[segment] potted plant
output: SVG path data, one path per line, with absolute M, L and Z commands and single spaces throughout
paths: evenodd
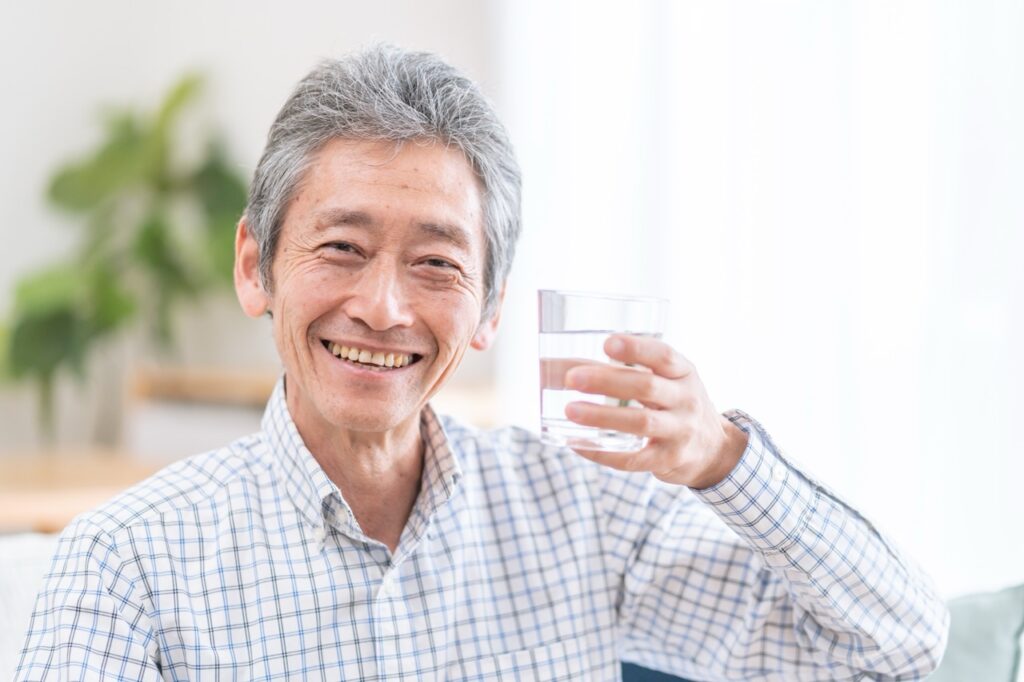
M 73 256 L 27 275 L 16 283 L 12 314 L 0 331 L 0 379 L 34 382 L 39 395 L 39 422 L 44 439 L 52 440 L 54 432 L 54 382 L 65 371 L 84 380 L 89 359 L 99 345 L 133 326 L 146 326 L 158 349 L 168 350 L 174 345 L 173 311 L 183 303 L 192 301 L 231 282 L 234 228 L 246 202 L 246 182 L 227 160 L 224 146 L 217 134 L 207 134 L 200 157 L 189 162 L 182 157 L 178 121 L 196 100 L 202 81 L 198 75 L 187 75 L 172 88 L 155 111 L 115 110 L 106 115 L 104 140 L 94 150 L 56 170 L 49 183 L 46 197 L 53 206 L 76 217 L 81 229 Z

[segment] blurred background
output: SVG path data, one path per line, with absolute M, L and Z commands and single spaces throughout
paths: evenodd
M 1019 261 L 1024 247 L 1024 6 L 1010 2 L 531 2 L 460 0 L 292 3 L 47 1 L 10 5 L 0 26 L 0 129 L 7 131 L 0 173 L 0 205 L 4 210 L 0 275 L 0 531 L 58 530 L 70 517 L 172 459 L 216 447 L 257 428 L 263 402 L 280 370 L 266 321 L 244 318 L 227 283 L 232 230 L 270 123 L 297 80 L 317 61 L 381 40 L 439 53 L 479 82 L 509 127 L 523 167 L 525 227 L 495 349 L 472 355 L 436 404 L 482 426 L 514 423 L 538 430 L 536 289 L 551 288 L 657 295 L 671 299 L 669 341 L 695 363 L 718 409 L 741 408 L 761 421 L 788 455 L 858 508 L 931 572 L 946 596 L 1024 581 L 1024 545 L 1014 524 L 1024 516 L 1024 451 L 1018 431 L 1024 400 L 1024 279 Z

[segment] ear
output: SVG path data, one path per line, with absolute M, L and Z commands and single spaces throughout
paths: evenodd
M 493 342 L 497 332 L 503 302 L 506 290 L 506 284 L 504 281 L 499 292 L 494 312 L 490 318 L 480 323 L 480 324 L 470 343 L 471 347 L 477 350 L 486 350 Z
M 267 311 L 270 305 L 270 300 L 260 280 L 259 273 L 259 252 L 257 243 L 249 232 L 245 216 L 238 223 L 235 246 L 234 283 L 237 297 L 245 314 L 254 318 L 259 317 Z

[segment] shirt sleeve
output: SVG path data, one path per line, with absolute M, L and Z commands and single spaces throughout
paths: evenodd
M 618 600 L 624 660 L 685 677 L 719 680 L 863 679 L 892 680 L 920 679 L 937 667 L 948 637 L 949 613 L 924 573 L 892 547 L 866 519 L 784 459 L 760 424 L 740 411 L 725 414 L 748 434 L 748 444 L 737 466 L 722 482 L 708 489 L 695 490 L 664 484 L 649 476 L 639 482 L 635 476 L 609 476 L 605 488 L 611 554 L 620 553 L 623 564 Z
M 15 680 L 60 680 L 115 679 L 160 680 L 156 642 L 134 586 L 128 578 L 114 542 L 109 535 L 86 521 L 71 523 L 61 536 L 55 556 L 36 601 Z

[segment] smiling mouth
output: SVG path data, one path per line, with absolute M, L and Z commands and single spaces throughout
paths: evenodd
M 321 340 L 324 347 L 333 355 L 340 360 L 356 365 L 367 368 L 387 371 L 408 366 L 420 360 L 423 356 L 416 354 L 392 353 L 386 353 L 379 351 L 372 351 L 352 346 L 341 345 L 327 340 Z

